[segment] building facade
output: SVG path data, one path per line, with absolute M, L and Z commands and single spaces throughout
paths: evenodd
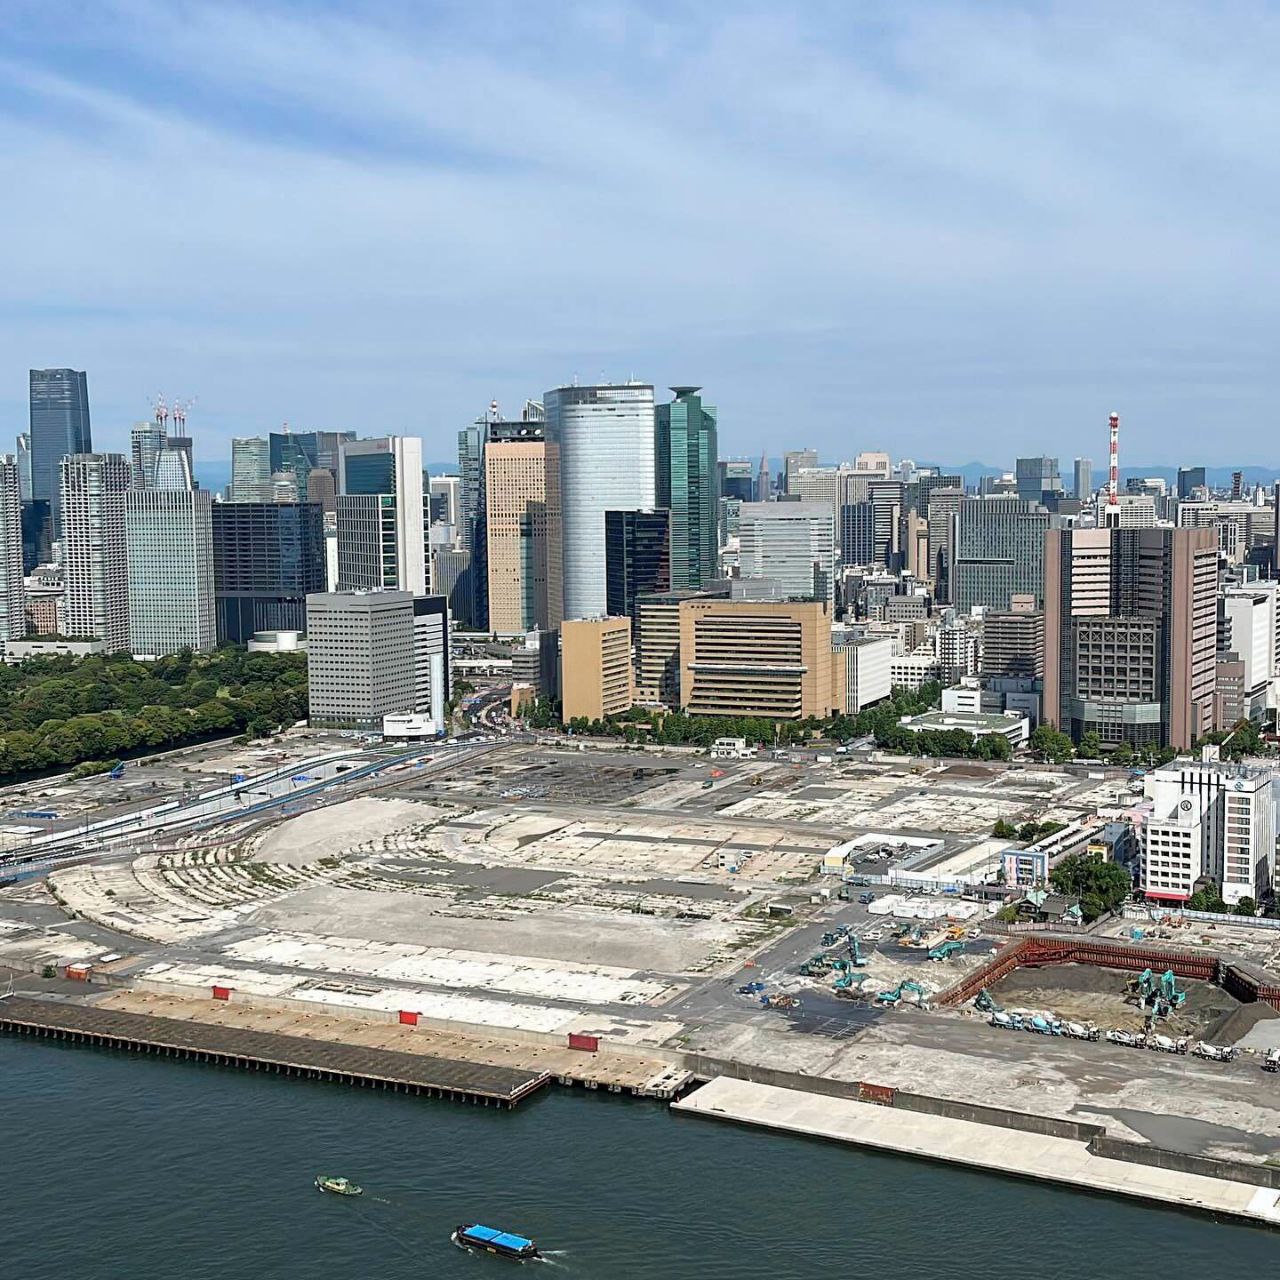
M 562 717 L 565 724 L 580 718 L 595 721 L 627 711 L 633 703 L 633 678 L 631 656 L 631 621 L 624 616 L 579 620 L 566 620 L 560 630 Z
M 131 481 L 131 466 L 122 455 L 82 453 L 65 456 L 60 463 L 60 500 L 64 573 L 63 634 L 76 639 L 94 638 L 103 641 L 105 653 L 126 651 L 130 648 L 128 559 L 126 525 L 126 503 Z
M 336 514 L 339 590 L 397 590 L 425 596 L 428 586 L 429 507 L 424 491 L 421 442 L 417 437 L 386 437 L 342 443 L 339 450 L 339 490 Z
M 18 463 L 13 455 L 0 455 L 0 655 L 9 642 L 22 639 L 27 633 L 27 620 L 24 575 L 22 504 Z
M 697 386 L 673 386 L 674 400 L 655 408 L 656 471 L 656 507 L 670 510 L 670 585 L 672 589 L 699 589 L 718 575 L 717 504 L 718 496 L 718 454 L 716 409 L 703 403 Z
M 189 649 L 196 652 L 213 650 L 217 641 L 214 601 L 214 568 L 211 494 L 195 487 L 132 489 L 126 500 L 126 528 L 128 555 L 128 612 L 130 648 L 135 657 L 159 657 Z
M 671 591 L 672 517 L 668 509 L 653 511 L 606 511 L 605 520 L 606 612 L 611 617 L 627 616 L 635 622 L 638 597 Z
M 1184 750 L 1214 728 L 1218 561 L 1214 537 L 1209 529 L 1062 529 L 1048 531 L 1045 549 L 1045 719 L 1078 740 L 1087 732 L 1097 733 L 1105 745 L 1126 742 L 1137 747 L 1169 745 Z
M 263 437 L 238 437 L 231 440 L 231 477 L 226 496 L 230 502 L 239 503 L 269 501 L 271 496 L 271 477 L 270 456 L 268 440 Z
M 544 398 L 547 438 L 558 446 L 561 472 L 563 616 L 567 619 L 595 618 L 606 614 L 605 514 L 607 510 L 652 510 L 656 505 L 654 403 L 653 385 L 629 383 L 612 385 L 560 387 L 547 392 Z
M 61 459 L 67 455 L 92 453 L 92 442 L 86 373 L 72 369 L 57 368 L 29 371 L 29 427 L 31 462 L 31 497 L 49 502 L 55 538 L 61 535 Z
M 958 505 L 953 563 L 953 590 L 950 597 L 959 612 L 970 612 L 975 606 L 1000 611 L 1007 610 L 1014 595 L 1033 595 L 1039 605 L 1044 595 L 1044 540 L 1050 524 L 1049 514 L 1032 503 L 1013 497 L 963 499 Z
M 783 595 L 789 598 L 819 600 L 833 608 L 835 580 L 835 536 L 833 511 L 826 503 L 785 502 L 743 504 L 740 511 L 740 573 L 743 578 L 768 578 L 778 582 Z
M 559 451 L 555 443 L 547 441 L 543 422 L 489 422 L 484 447 L 484 494 L 488 614 L 488 630 L 507 635 L 558 628 L 563 612 Z
M 437 732 L 444 732 L 449 691 L 447 606 L 441 596 L 416 597 L 407 592 L 390 591 L 317 593 L 307 597 L 307 655 L 311 725 L 319 727 L 382 730 L 384 717 L 391 715 L 430 715 Z
M 1268 767 L 1223 764 L 1209 748 L 1198 761 L 1178 760 L 1146 775 L 1143 788 L 1154 809 L 1143 831 L 1141 886 L 1145 896 L 1159 901 L 1184 902 L 1201 885 L 1215 884 L 1228 906 L 1248 897 L 1260 902 L 1275 886 L 1275 809 L 1276 771 Z
M 843 706 L 843 698 L 837 701 L 829 610 L 823 601 L 766 603 L 701 597 L 680 603 L 681 706 L 691 715 L 752 716 L 783 720 L 825 717 Z
M 227 502 L 212 505 L 215 625 L 218 642 L 246 643 L 257 631 L 305 631 L 308 595 L 326 590 L 325 537 L 321 507 L 312 503 Z

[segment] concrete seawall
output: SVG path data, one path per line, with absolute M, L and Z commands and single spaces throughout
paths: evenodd
M 1258 1184 L 1103 1155 L 1092 1141 L 997 1127 L 973 1121 L 727 1078 L 719 1077 L 671 1106 L 677 1113 L 730 1121 L 1054 1183 L 1086 1191 L 1107 1193 L 1273 1227 L 1280 1227 L 1280 1190 L 1263 1184 L 1271 1170 L 1259 1170 Z

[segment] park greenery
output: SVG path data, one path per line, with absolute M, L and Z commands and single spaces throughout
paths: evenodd
M 0 778 L 7 779 L 58 769 L 81 767 L 81 773 L 104 771 L 128 756 L 232 734 L 264 735 L 294 723 L 307 714 L 306 655 L 251 653 L 229 646 L 208 654 L 184 653 L 143 663 L 126 655 L 34 658 L 14 666 L 0 666 Z
M 1079 900 L 1081 911 L 1086 921 L 1091 921 L 1118 908 L 1130 895 L 1133 889 L 1131 873 L 1117 863 L 1082 854 L 1072 854 L 1062 859 L 1050 872 L 1050 884 L 1056 892 Z
M 637 707 L 603 720 L 571 719 L 566 727 L 571 733 L 597 737 L 619 737 L 626 742 L 709 747 L 719 737 L 743 738 L 750 743 L 781 746 L 805 743 L 814 739 L 841 741 L 872 738 L 878 747 L 905 754 L 1001 760 L 1011 756 L 1009 742 L 1000 735 L 977 738 L 963 730 L 929 730 L 916 733 L 901 726 L 900 717 L 920 714 L 938 706 L 942 686 L 932 681 L 914 692 L 897 686 L 887 699 L 853 716 L 839 714 L 825 718 L 809 718 L 797 721 L 780 721 L 759 717 L 715 717 Z M 558 706 L 547 699 L 538 699 L 525 714 L 531 729 L 550 729 L 558 723 Z
M 1062 764 L 1077 759 L 1083 761 L 1102 761 L 1120 767 L 1140 766 L 1155 767 L 1172 761 L 1177 753 L 1172 747 L 1150 747 L 1138 749 L 1126 742 L 1107 748 L 1095 731 L 1086 732 L 1076 745 L 1067 734 L 1043 723 L 1033 731 L 1028 745 L 1033 755 L 1047 762 Z M 1195 745 L 1218 745 L 1224 759 L 1233 761 L 1270 752 L 1271 748 L 1263 739 L 1257 724 L 1243 719 L 1229 730 L 1218 731 L 1205 736 Z
M 1005 819 L 1001 818 L 993 825 L 992 836 L 999 839 L 1015 840 L 1027 844 L 1032 844 L 1064 829 L 1067 824 L 1053 820 L 1038 821 L 1030 820 L 1016 826 Z

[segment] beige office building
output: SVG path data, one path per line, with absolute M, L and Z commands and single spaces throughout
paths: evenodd
M 487 574 L 489 630 L 502 634 L 519 634 L 532 630 L 555 630 L 562 620 L 560 471 L 557 445 L 545 439 L 543 424 L 528 422 L 496 422 L 488 424 L 484 453 L 485 512 L 487 531 Z
M 828 716 L 836 709 L 843 709 L 843 679 L 837 680 L 833 662 L 830 612 L 822 601 L 776 602 L 698 598 L 680 604 L 680 653 L 681 703 L 689 714 L 762 717 L 789 720 Z
M 633 680 L 631 658 L 631 623 L 628 617 L 566 621 L 560 629 L 562 718 L 565 723 L 579 717 L 597 721 L 627 711 L 633 703 Z

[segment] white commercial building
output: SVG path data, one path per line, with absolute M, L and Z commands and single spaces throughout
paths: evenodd
M 743 578 L 765 578 L 778 581 L 782 598 L 823 599 L 833 610 L 835 579 L 835 527 L 833 509 L 829 504 L 821 502 L 787 501 L 763 503 L 742 503 L 739 515 L 739 555 L 740 573 Z
M 888 697 L 892 687 L 893 639 L 888 636 L 866 636 L 846 639 L 837 632 L 833 637 L 834 660 L 845 664 L 845 695 L 844 712 L 849 715 L 856 715 L 864 708 Z
M 336 523 L 339 590 L 396 590 L 424 596 L 429 589 L 427 548 L 430 510 L 425 498 L 421 440 L 415 437 L 393 436 L 345 442 L 340 445 Z
M 934 653 L 929 651 L 894 656 L 891 660 L 890 671 L 891 686 L 903 688 L 913 692 L 918 691 L 926 683 L 939 680 L 941 675 L 941 669 Z
M 1232 904 L 1247 896 L 1259 901 L 1275 882 L 1275 789 L 1277 772 L 1270 767 L 1226 764 L 1216 760 L 1216 748 L 1206 748 L 1200 761 L 1179 760 L 1146 775 L 1144 791 L 1154 810 L 1146 824 L 1142 860 L 1142 890 L 1151 899 L 1184 902 L 1203 880 L 1217 883 L 1225 902 Z
M 26 635 L 25 594 L 24 581 L 19 467 L 13 455 L 0 455 L 0 655 L 9 642 L 22 639 Z
M 656 505 L 654 391 L 652 384 L 630 383 L 592 386 L 566 386 L 547 391 L 544 401 L 547 440 L 559 446 L 562 544 L 563 619 L 567 620 L 598 618 L 606 615 L 605 511 L 653 510 Z
M 437 731 L 445 729 L 449 693 L 447 603 L 441 596 L 417 597 L 398 591 L 348 592 L 315 593 L 307 597 L 307 642 L 310 722 L 313 726 L 382 730 L 386 716 L 429 714 Z
M 135 656 L 155 658 L 188 649 L 198 652 L 212 650 L 216 645 L 211 494 L 192 485 L 187 456 L 184 452 L 165 450 L 157 456 L 151 474 L 155 487 L 131 490 L 126 499 L 126 526 L 128 573 L 128 615 L 130 648 Z
M 913 732 L 960 730 L 976 738 L 998 735 L 1004 737 L 1015 750 L 1025 745 L 1029 739 L 1030 727 L 1027 719 L 1015 713 L 988 714 L 958 713 L 953 714 L 942 711 L 929 711 L 919 715 L 901 717 L 899 722 L 901 726 Z
M 119 454 L 69 454 L 60 460 L 62 543 L 65 588 L 61 632 L 74 639 L 102 639 L 106 653 L 129 650 L 129 586 L 126 529 L 126 501 L 131 479 L 131 465 Z
M 1280 673 L 1280 608 L 1276 582 L 1270 581 L 1247 586 L 1229 588 L 1223 593 L 1220 651 L 1234 654 L 1243 665 L 1243 700 L 1251 716 L 1258 718 L 1267 704 L 1275 701 L 1269 696 L 1271 684 Z

